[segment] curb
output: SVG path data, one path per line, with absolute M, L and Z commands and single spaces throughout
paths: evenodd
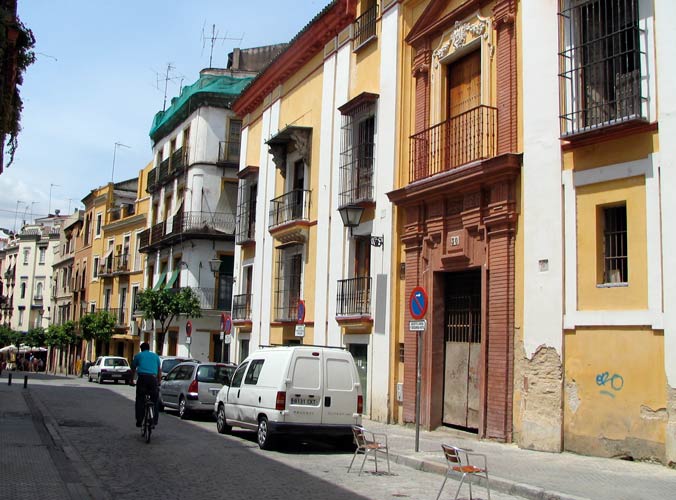
M 490 478 L 490 485 L 491 489 L 506 494 L 519 496 L 531 500 L 591 500 L 587 498 L 571 495 L 552 490 L 548 490 L 535 486 L 523 483 L 512 481 L 491 475 Z M 390 457 L 393 462 L 418 470 L 437 474 L 442 476 L 446 474 L 448 467 L 441 463 L 400 454 L 394 452 L 390 452 Z M 461 479 L 461 475 L 454 473 L 451 477 L 457 480 Z M 479 480 L 478 483 L 483 487 L 483 480 Z

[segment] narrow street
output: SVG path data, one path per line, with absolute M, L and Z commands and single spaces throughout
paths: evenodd
M 28 390 L 22 389 L 22 375 L 9 388 L 3 375 L 0 396 L 0 417 L 3 424 L 14 414 L 3 402 L 21 399 L 25 400 L 40 438 L 50 451 L 51 458 L 63 481 L 71 484 L 68 489 L 39 490 L 35 497 L 36 487 L 20 484 L 27 477 L 44 477 L 38 462 L 27 460 L 28 467 L 36 467 L 19 480 L 0 482 L 0 496 L 4 498 L 112 498 L 116 499 L 217 498 L 242 499 L 258 498 L 273 499 L 382 499 L 399 498 L 434 499 L 443 479 L 440 475 L 418 471 L 400 464 L 392 463 L 392 474 L 346 473 L 352 453 L 321 442 L 302 443 L 286 442 L 275 452 L 262 452 L 257 446 L 254 433 L 235 431 L 232 436 L 219 436 L 211 419 L 202 416 L 182 422 L 174 413 L 163 413 L 150 445 L 143 442 L 139 429 L 134 427 L 132 415 L 134 388 L 123 385 L 88 383 L 86 379 L 41 376 L 31 376 Z M 449 480 L 442 498 L 452 498 L 458 483 Z M 491 497 L 497 500 L 518 498 L 491 491 Z M 477 487 L 474 498 L 485 498 L 485 490 Z M 7 438 L 0 435 L 0 444 L 7 445 Z M 366 469 L 373 470 L 373 464 L 367 463 Z

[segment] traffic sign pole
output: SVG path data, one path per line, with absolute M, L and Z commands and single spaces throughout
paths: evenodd
M 415 432 L 415 451 L 418 452 L 419 448 L 420 423 L 421 401 L 421 390 L 422 368 L 422 331 L 416 332 L 417 344 L 417 357 L 416 390 L 416 414 L 415 421 L 416 419 Z
M 419 452 L 420 419 L 421 407 L 422 364 L 422 338 L 423 332 L 426 327 L 426 321 L 424 317 L 427 311 L 428 303 L 428 298 L 426 290 L 420 286 L 416 286 L 412 291 L 409 300 L 409 311 L 411 315 L 416 321 L 410 323 L 409 327 L 412 331 L 416 331 L 417 347 L 416 386 L 415 432 L 415 451 Z

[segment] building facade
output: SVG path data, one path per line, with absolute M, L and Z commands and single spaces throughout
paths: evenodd
M 146 230 L 140 234 L 140 250 L 148 255 L 145 273 L 146 285 L 154 289 L 191 287 L 200 299 L 202 317 L 193 319 L 192 337 L 188 340 L 185 329 L 187 318 L 176 318 L 165 334 L 156 329 L 152 321 L 142 322 L 144 332 L 158 353 L 170 355 L 189 355 L 200 360 L 232 360 L 228 346 L 220 334 L 221 313 L 230 312 L 232 295 L 236 205 L 237 201 L 237 169 L 239 165 L 241 122 L 231 110 L 231 103 L 257 72 L 280 48 L 274 46 L 235 51 L 231 56 L 229 69 L 204 69 L 194 84 L 185 88 L 168 109 L 156 115 L 150 135 L 153 142 L 154 168 L 149 171 L 146 189 L 150 196 Z
M 391 395 L 391 357 L 394 351 L 391 332 L 392 240 L 392 206 L 385 194 L 393 189 L 396 94 L 398 18 L 396 4 L 380 8 L 376 2 L 336 1 L 327 6 L 290 42 L 289 47 L 258 76 L 233 105 L 236 112 L 243 117 L 242 152 L 236 252 L 236 287 L 233 304 L 233 319 L 239 351 L 246 352 L 268 344 L 301 344 L 334 346 L 349 349 L 356 361 L 365 398 L 364 411 L 373 418 L 388 421 Z
M 7 241 L 0 251 L 0 275 L 2 278 L 2 286 L 0 304 L 0 324 L 6 326 L 10 326 L 13 311 L 14 291 L 16 284 L 16 267 L 18 251 L 18 242 L 17 235 L 13 234 Z

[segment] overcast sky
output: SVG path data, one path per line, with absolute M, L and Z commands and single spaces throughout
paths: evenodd
M 91 189 L 110 182 L 116 141 L 130 147 L 116 148 L 114 181 L 132 178 L 153 158 L 148 133 L 154 114 L 162 108 L 164 96 L 164 77 L 169 62 L 174 67 L 168 87 L 168 101 L 179 92 L 179 85 L 193 84 L 202 68 L 209 66 L 209 40 L 204 43 L 202 32 L 209 36 L 215 23 L 218 37 L 236 39 L 215 41 L 212 67 L 225 67 L 228 53 L 235 47 L 247 48 L 290 41 L 330 0 L 253 0 L 246 2 L 224 0 L 19 0 L 19 16 L 36 37 L 37 62 L 28 69 L 21 90 L 24 106 L 19 146 L 14 164 L 0 175 L 0 227 L 20 229 L 22 220 L 46 215 L 49 209 L 65 213 L 82 206 L 81 200 Z

